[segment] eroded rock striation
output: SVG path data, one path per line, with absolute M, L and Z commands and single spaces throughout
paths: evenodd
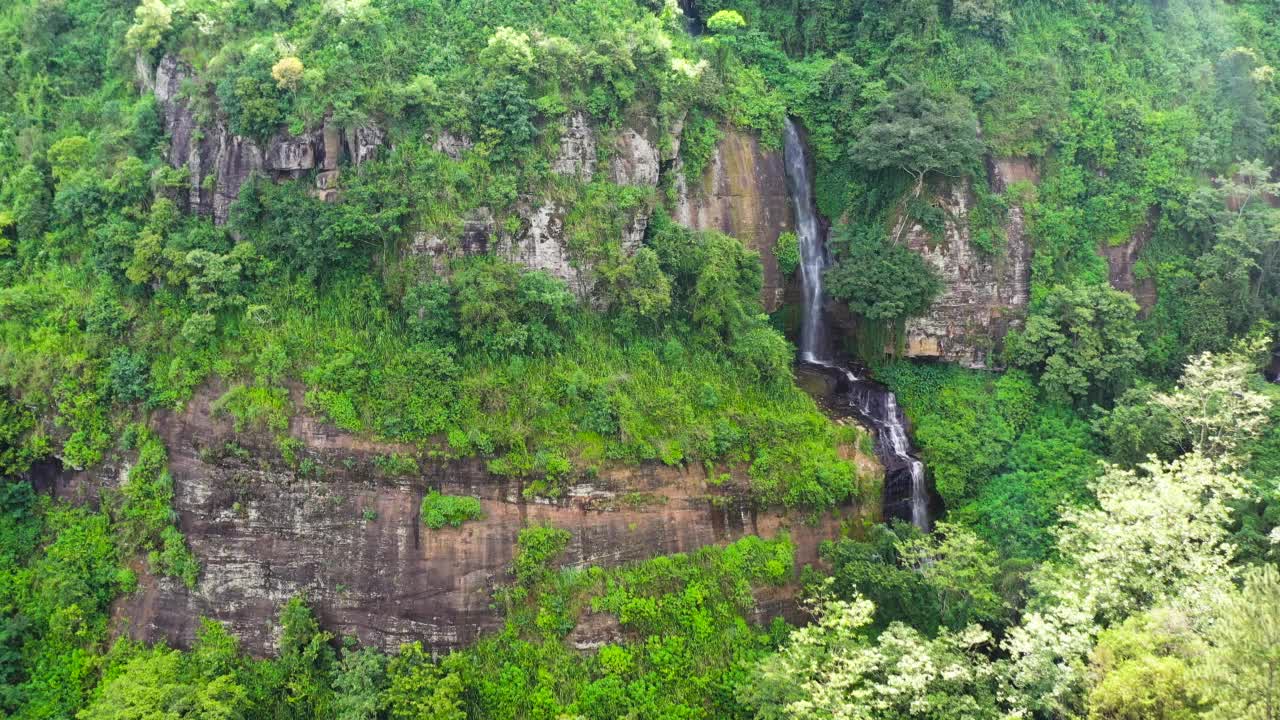
M 211 409 L 218 392 L 205 388 L 181 413 L 159 412 L 151 423 L 168 445 L 179 525 L 203 568 L 194 591 L 171 580 L 143 574 L 139 591 L 120 600 L 114 612 L 118 631 L 137 639 L 185 647 L 192 641 L 202 616 L 220 620 L 256 655 L 273 651 L 278 610 L 289 597 L 304 594 L 327 629 L 388 650 L 417 639 L 437 652 L 464 645 L 502 622 L 492 602 L 494 589 L 505 582 L 521 528 L 546 523 L 569 530 L 573 538 L 561 562 L 575 566 L 609 566 L 731 541 L 750 533 L 770 537 L 786 530 L 798 548 L 797 563 L 815 563 L 819 543 L 839 536 L 846 511 L 824 515 L 815 525 L 805 522 L 807 515 L 755 510 L 745 494 L 742 476 L 720 487 L 707 484 L 701 468 L 680 469 L 656 465 L 612 469 L 574 487 L 559 501 L 525 499 L 521 482 L 489 474 L 481 460 L 439 461 L 403 477 L 383 473 L 378 459 L 414 449 L 363 440 L 305 416 L 295 418 L 288 432 L 303 443 L 306 472 L 286 466 L 271 438 L 235 433 L 230 420 Z M 428 530 L 419 519 L 420 500 L 431 489 L 481 498 L 486 516 L 456 529 Z M 105 466 L 95 473 L 68 473 L 44 479 L 44 489 L 74 500 L 92 501 L 103 487 L 122 483 L 126 467 Z M 606 640 L 617 624 L 585 622 L 573 640 L 585 648 Z M 763 611 L 777 613 L 788 609 L 787 597 L 773 593 Z
M 1008 210 L 1003 226 L 1005 242 L 1000 252 L 988 255 L 971 242 L 969 215 L 975 201 L 971 185 L 966 181 L 948 183 L 935 199 L 947 218 L 941 238 L 933 236 L 917 222 L 905 226 L 900 240 L 935 269 L 944 283 L 942 292 L 924 316 L 906 321 L 905 353 L 908 357 L 935 358 L 974 368 L 993 367 L 1006 333 L 1022 322 L 1029 299 L 1031 244 L 1025 233 L 1023 210 L 1015 205 Z M 987 168 L 991 192 L 1002 193 L 1014 182 L 1039 180 L 1033 163 L 1023 158 L 992 159 Z

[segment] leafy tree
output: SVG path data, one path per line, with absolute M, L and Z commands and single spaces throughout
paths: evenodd
M 1039 372 L 1041 387 L 1053 397 L 1065 399 L 1106 398 L 1124 389 L 1131 380 L 1142 355 L 1136 323 L 1137 304 L 1129 294 L 1101 285 L 1080 283 L 1068 286 L 1055 286 L 1034 308 L 1023 329 L 1006 337 L 1005 354 L 1011 364 Z
M 997 553 L 971 530 L 961 525 L 939 522 L 932 534 L 900 542 L 897 548 L 902 560 L 907 566 L 918 567 L 927 584 L 937 594 L 937 604 L 945 624 L 953 628 L 961 628 L 973 622 L 994 622 L 1002 616 L 1003 602 L 994 588 L 998 573 Z
M 163 0 L 144 0 L 134 9 L 135 21 L 126 34 L 126 42 L 130 48 L 143 51 L 147 51 L 157 47 L 163 38 L 164 34 L 170 30 L 173 21 L 172 12 Z
M 862 630 L 870 623 L 875 607 L 865 599 L 841 600 L 821 596 L 810 603 L 815 621 L 792 632 L 786 645 L 776 654 L 763 659 L 747 682 L 738 687 L 739 699 L 756 709 L 756 718 L 883 720 L 914 718 L 1004 718 L 996 703 L 995 667 L 980 651 L 992 641 L 990 635 L 975 625 L 956 633 L 944 630 L 932 640 L 905 626 L 895 623 L 871 642 Z
M 1192 720 L 1203 717 L 1202 711 L 1205 704 L 1201 699 L 1201 689 L 1192 667 L 1202 644 L 1192 631 L 1187 617 L 1176 610 L 1165 608 L 1133 616 L 1099 634 L 1097 645 L 1090 655 L 1090 669 L 1095 678 L 1086 701 L 1090 720 Z
M 396 720 L 419 720 L 426 717 L 435 720 L 465 720 L 461 702 L 463 687 L 457 674 L 444 672 L 423 649 L 419 642 L 402 645 L 398 655 L 392 658 L 387 668 L 389 684 L 384 697 L 390 717 Z
M 214 720 L 234 720 L 245 717 L 247 709 L 247 692 L 232 675 L 224 675 L 209 679 L 191 679 L 185 671 L 183 654 L 172 650 L 158 649 L 144 654 L 126 663 L 117 676 L 104 684 L 96 700 L 75 716 L 80 720 L 167 720 L 171 719 Z
M 831 297 L 845 302 L 852 311 L 871 321 L 889 324 L 923 314 L 942 290 L 942 284 L 935 271 L 917 254 L 889 239 L 881 229 L 839 226 L 833 243 L 835 264 L 824 273 L 825 288 Z
M 265 48 L 260 47 L 244 56 L 216 86 L 216 92 L 220 107 L 226 113 L 230 129 L 236 134 L 263 140 L 274 134 L 284 120 L 289 107 L 287 97 L 272 75 L 273 57 Z
M 335 669 L 333 685 L 336 696 L 335 707 L 337 720 L 376 720 L 387 703 L 383 695 L 387 687 L 386 657 L 375 648 L 354 649 L 349 647 L 343 651 L 341 662 Z
M 893 93 L 877 106 L 872 114 L 872 121 L 861 133 L 850 149 L 850 159 L 868 170 L 899 169 L 910 175 L 915 181 L 913 195 L 919 197 L 929 172 L 958 177 L 976 161 L 979 154 L 976 116 L 957 98 L 943 99 L 932 97 L 922 85 L 911 85 Z
M 1206 716 L 1213 719 L 1239 718 L 1243 720 L 1275 720 L 1280 717 L 1280 574 L 1272 564 L 1251 568 L 1245 575 L 1243 588 L 1222 598 L 1216 608 L 1219 619 L 1211 625 L 1207 634 L 1208 650 L 1199 665 L 1199 673 L 1216 705 Z

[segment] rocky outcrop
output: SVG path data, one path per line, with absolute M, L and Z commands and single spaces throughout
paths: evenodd
M 531 193 L 520 197 L 514 208 L 516 223 L 498 222 L 490 208 L 484 207 L 468 212 L 461 227 L 447 232 L 419 232 L 408 249 L 414 254 L 428 256 L 436 272 L 443 272 L 451 258 L 490 252 L 526 268 L 545 272 L 564 281 L 580 299 L 588 299 L 594 286 L 594 276 L 588 262 L 575 256 L 569 247 L 565 232 L 565 222 L 572 208 L 563 201 Z M 659 176 L 659 159 L 656 123 L 648 118 L 636 118 L 632 124 L 619 131 L 612 142 L 608 179 L 616 184 L 656 187 Z M 589 183 L 596 175 L 598 135 L 583 113 L 574 113 L 561 126 L 557 154 L 551 166 L 554 173 Z M 624 222 L 617 239 L 624 252 L 632 252 L 642 244 L 652 210 L 650 203 L 641 203 Z M 471 145 L 469 140 L 443 133 L 434 140 L 435 149 L 456 159 Z
M 781 273 L 773 250 L 781 232 L 795 229 L 793 211 L 786 183 L 785 168 L 781 151 L 764 148 L 757 137 L 727 126 L 697 186 L 690 188 L 677 165 L 675 183 L 677 199 L 673 214 L 677 222 L 696 230 L 716 230 L 733 236 L 760 254 L 764 272 L 762 299 L 766 311 L 771 312 L 781 306 L 786 282 Z
M 755 510 L 745 495 L 742 473 L 723 485 L 708 483 L 700 466 L 683 469 L 655 465 L 609 469 L 571 489 L 560 502 L 526 500 L 519 481 L 490 475 L 481 461 L 439 461 L 405 477 L 392 477 L 378 469 L 378 459 L 394 452 L 413 453 L 413 449 L 362 440 L 305 417 L 295 418 L 288 432 L 302 441 L 310 472 L 285 467 L 272 440 L 233 432 L 230 421 L 210 412 L 215 392 L 204 390 L 181 413 L 157 412 L 152 424 L 168 446 L 179 525 L 203 568 L 196 589 L 142 574 L 139 591 L 118 601 L 114 614 L 118 631 L 140 640 L 188 646 L 203 616 L 224 622 L 252 654 L 266 654 L 274 648 L 278 609 L 291 595 L 304 594 L 326 629 L 386 649 L 417 639 L 437 652 L 457 647 L 500 625 L 500 611 L 492 605 L 493 590 L 507 581 L 518 532 L 529 525 L 549 524 L 569 530 L 573 537 L 561 561 L 570 566 L 613 565 L 730 541 L 750 533 L 770 537 L 786 530 L 796 544 L 798 564 L 816 562 L 819 543 L 839 536 L 847 513 L 827 514 L 810 524 L 807 515 Z M 456 529 L 428 530 L 419 519 L 420 500 L 431 489 L 480 497 L 486 516 Z M 85 472 L 42 481 L 45 490 L 83 501 L 96 495 L 97 485 L 120 483 L 118 467 L 96 480 Z M 611 631 L 609 622 L 588 622 L 575 633 L 575 642 L 587 648 Z
M 899 241 L 918 254 L 937 272 L 943 283 L 942 292 L 924 316 L 908 320 L 905 327 L 905 356 L 940 359 L 974 368 L 992 367 L 1007 332 L 1021 323 L 1029 298 L 1031 246 L 1025 233 L 1023 212 L 1017 205 L 1010 208 L 1004 222 L 1005 245 L 1001 254 L 986 255 L 971 243 L 968 216 L 975 200 L 968 182 L 948 183 L 935 199 L 947 217 L 942 238 L 933 237 L 919 224 L 907 224 Z M 1034 165 L 1024 158 L 993 159 L 988 165 L 990 189 L 998 194 L 1017 181 L 1038 181 Z
M 1145 220 L 1130 236 L 1127 242 L 1114 246 L 1104 241 L 1099 247 L 1099 251 L 1107 261 L 1110 286 L 1114 288 L 1128 293 L 1134 297 L 1139 306 L 1139 318 L 1146 318 L 1157 301 L 1157 290 L 1154 278 L 1148 277 L 1139 279 L 1135 277 L 1134 269 L 1143 249 L 1151 239 L 1159 220 L 1160 212 L 1158 207 L 1153 207 L 1149 211 Z
M 657 138 L 657 122 L 651 118 L 644 118 L 629 126 L 622 128 L 614 140 L 613 151 L 610 161 L 610 178 L 616 185 L 637 185 L 654 186 L 658 185 L 660 162 Z
M 143 71 L 145 64 L 139 62 L 139 86 L 153 89 L 164 118 L 165 129 L 170 141 L 168 160 L 172 168 L 189 170 L 189 188 L 182 200 L 186 211 L 212 217 L 219 226 L 227 221 L 230 207 L 238 197 L 241 189 L 255 173 L 265 175 L 275 180 L 296 179 L 319 168 L 313 194 L 328 201 L 336 200 L 340 161 L 344 156 L 357 166 L 374 156 L 384 140 L 384 131 L 372 124 L 350 128 L 344 133 L 327 122 L 323 128 L 295 136 L 282 130 L 267 142 L 264 149 L 255 140 L 232 134 L 223 118 L 217 116 L 204 122 L 197 118 L 190 102 L 183 96 L 184 86 L 195 80 L 192 68 L 172 55 L 164 55 L 153 76 Z
M 597 150 L 595 132 L 582 112 L 576 112 L 568 119 L 561 133 L 558 154 L 552 165 L 552 171 L 563 176 L 573 177 L 582 182 L 590 182 L 593 176 Z

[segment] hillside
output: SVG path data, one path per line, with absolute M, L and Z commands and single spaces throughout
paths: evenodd
M 0 718 L 1274 718 L 1280 510 L 1280 333 L 1280 5 L 1264 0 L 12 0 L 0 15 Z

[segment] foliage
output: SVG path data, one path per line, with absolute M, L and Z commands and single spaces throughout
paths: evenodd
M 774 253 L 781 272 L 784 277 L 792 276 L 799 267 L 801 261 L 798 238 L 795 232 L 787 231 L 780 234 L 774 246 Z
M 941 100 L 930 96 L 927 89 L 918 85 L 911 85 L 896 91 L 880 103 L 872 112 L 872 120 L 849 151 L 852 161 L 871 171 L 894 168 L 907 172 L 915 181 L 915 194 L 919 196 L 926 174 L 936 172 L 951 176 L 959 175 L 973 163 L 978 153 L 976 132 L 977 120 L 958 97 Z
M 835 263 L 825 274 L 826 288 L 831 296 L 847 303 L 850 309 L 870 321 L 890 324 L 923 314 L 942 290 L 942 285 L 935 271 L 917 254 L 885 237 L 881 228 L 840 228 L 834 240 Z
M 478 499 L 467 496 L 447 496 L 435 491 L 430 491 L 425 495 L 421 504 L 420 514 L 424 525 L 431 529 L 440 529 L 447 525 L 451 527 L 459 527 L 465 522 L 484 518 L 484 512 Z
M 1106 399 L 1123 390 L 1131 380 L 1142 354 L 1135 322 L 1137 307 L 1131 296 L 1106 287 L 1081 284 L 1055 287 L 1031 313 L 1024 329 L 1008 336 L 1005 354 L 1011 364 L 1038 372 L 1041 385 L 1051 397 L 1063 399 Z
M 756 718 L 832 718 L 849 719 L 934 717 L 1002 718 L 995 704 L 995 666 L 980 652 L 992 637 L 974 625 L 956 633 L 943 630 L 932 640 L 901 624 L 892 625 L 872 642 L 860 631 L 870 622 L 875 607 L 866 599 L 840 600 L 820 596 L 810 603 L 815 622 L 792 632 L 785 647 L 756 667 L 751 682 L 738 690 L 745 702 L 758 708 Z

